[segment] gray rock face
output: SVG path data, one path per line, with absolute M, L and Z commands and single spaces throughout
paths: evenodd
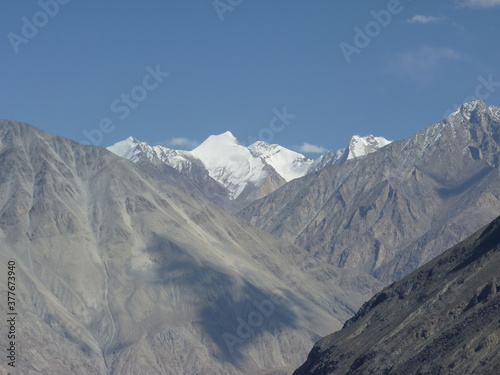
M 349 160 L 340 165 L 333 165 L 289 183 L 267 196 L 251 204 L 240 212 L 242 218 L 278 237 L 289 240 L 306 249 L 313 255 L 336 266 L 366 271 L 388 284 L 399 279 L 469 235 L 497 216 L 500 211 L 500 178 L 499 174 L 500 142 L 500 107 L 487 107 L 481 100 L 467 104 L 444 120 L 418 132 L 406 140 L 394 142 L 362 158 Z
M 500 374 L 500 322 L 499 318 L 500 304 L 500 217 L 494 222 L 398 282 L 383 290 L 364 305 L 353 318 L 346 323 L 343 329 L 322 339 L 314 347 L 306 361 L 293 375 L 382 374 L 406 375 L 417 374 Z
M 0 124 L 0 253 L 5 265 L 10 259 L 16 262 L 17 355 L 16 371 L 25 374 L 249 374 L 268 369 L 296 366 L 304 360 L 313 342 L 340 326 L 366 300 L 381 287 L 381 283 L 365 273 L 342 270 L 308 256 L 304 250 L 247 225 L 244 221 L 190 191 L 184 191 L 173 185 L 176 176 L 167 176 L 154 169 L 147 170 L 102 148 L 82 145 L 18 122 L 2 120 Z M 6 361 L 0 361 L 0 373 L 10 372 Z M 1 267 L 0 277 L 7 281 L 7 267 Z M 0 304 L 0 312 L 6 317 L 6 304 Z

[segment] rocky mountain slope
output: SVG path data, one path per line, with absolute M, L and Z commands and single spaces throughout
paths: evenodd
M 269 195 L 251 204 L 239 213 L 249 222 L 278 237 L 289 240 L 306 249 L 315 256 L 336 266 L 366 271 L 388 284 L 399 279 L 466 237 L 497 216 L 500 211 L 500 107 L 486 106 L 481 100 L 466 104 L 442 121 L 418 132 L 406 140 L 394 142 L 368 155 L 325 167 L 317 172 L 292 181 Z
M 16 370 L 24 374 L 249 374 L 263 370 L 298 365 L 304 360 L 313 341 L 339 327 L 366 300 L 382 286 L 368 274 L 339 269 L 311 257 L 303 250 L 249 226 L 242 220 L 196 194 L 176 187 L 176 175 L 167 175 L 156 169 L 147 169 L 98 147 L 84 146 L 15 121 L 0 120 L 0 254 L 5 263 L 14 260 L 16 273 L 17 345 Z M 6 361 L 0 361 L 0 372 L 9 373 Z M 7 267 L 1 267 L 0 276 L 7 281 Z M 3 317 L 7 314 L 5 302 L 0 308 Z
M 500 374 L 500 217 L 492 223 L 411 274 L 380 292 L 362 307 L 355 316 L 346 323 L 343 329 L 324 338 L 315 345 L 305 363 L 293 375 L 388 374 L 398 375 L 435 374 L 465 375 L 474 374 Z

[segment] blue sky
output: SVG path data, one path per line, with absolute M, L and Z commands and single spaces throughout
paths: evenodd
M 391 0 L 385 1 L 353 0 L 227 0 L 205 1 L 183 0 L 117 1 L 42 0 L 5 2 L 0 5 L 0 118 L 19 120 L 74 140 L 108 146 L 131 135 L 149 143 L 189 149 L 208 136 L 230 130 L 245 145 L 258 139 L 301 150 L 314 157 L 316 152 L 344 147 L 352 134 L 384 136 L 393 140 L 402 139 L 440 119 L 463 102 L 478 97 L 490 105 L 500 105 L 500 0 Z

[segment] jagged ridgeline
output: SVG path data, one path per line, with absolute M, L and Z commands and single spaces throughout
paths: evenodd
M 347 147 L 334 152 L 329 152 L 315 160 L 276 144 L 270 144 L 260 140 L 248 146 L 242 145 L 229 130 L 222 134 L 210 136 L 200 145 L 191 151 L 176 150 L 161 146 L 153 146 L 130 137 L 107 148 L 114 153 L 133 161 L 150 170 L 156 170 L 158 175 L 176 176 L 179 186 L 195 192 L 232 211 L 237 211 L 252 202 L 269 194 L 288 182 L 333 164 L 340 164 L 348 160 L 360 157 L 377 150 L 391 142 L 381 137 L 366 136 L 368 137 L 353 136 Z
M 16 329 L 20 336 L 17 362 L 22 373 L 157 374 L 289 374 L 304 361 L 314 342 L 341 327 L 382 285 L 400 279 L 498 216 L 500 205 L 499 177 L 500 109 L 477 101 L 465 105 L 445 119 L 403 141 L 390 142 L 378 137 L 353 137 L 346 149 L 328 153 L 315 161 L 280 146 L 259 142 L 247 147 L 240 144 L 230 132 L 210 137 L 191 152 L 149 146 L 132 138 L 111 147 L 118 156 L 102 148 L 82 145 L 15 121 L 0 120 L 0 253 L 7 262 L 15 261 L 19 312 Z M 488 300 L 497 283 L 479 284 L 460 313 L 464 318 Z M 482 336 L 468 346 L 488 356 L 496 336 Z M 386 292 L 370 302 L 361 311 L 374 311 L 395 299 Z M 357 371 L 372 361 L 370 352 L 361 354 L 352 365 Z M 420 336 L 432 337 L 434 327 L 428 326 Z M 412 294 L 403 293 L 401 299 L 411 302 Z M 428 295 L 422 293 L 416 303 L 425 302 Z M 230 164 L 220 155 L 231 152 Z M 445 290 L 433 303 L 449 294 Z M 230 213 L 246 205 L 237 215 Z
M 397 280 L 465 238 L 496 217 L 500 211 L 500 107 L 486 106 L 481 100 L 464 105 L 444 120 L 416 133 L 408 139 L 394 142 L 361 158 L 355 158 L 338 165 L 331 165 L 289 183 L 263 198 L 252 203 L 241 211 L 240 215 L 250 223 L 276 236 L 293 242 L 324 261 L 343 268 L 362 270 L 387 283 Z

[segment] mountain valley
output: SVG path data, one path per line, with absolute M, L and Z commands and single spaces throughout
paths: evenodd
M 107 148 L 86 146 L 16 121 L 0 119 L 0 253 L 4 260 L 16 263 L 19 345 L 18 362 L 21 373 L 52 374 L 166 374 L 289 375 L 302 364 L 295 374 L 364 373 L 390 371 L 403 374 L 438 370 L 451 372 L 458 367 L 474 371 L 493 371 L 498 328 L 491 318 L 497 301 L 498 220 L 477 232 L 500 213 L 500 108 L 476 101 L 465 104 L 445 119 L 404 140 L 391 142 L 381 137 L 353 136 L 345 149 L 329 152 L 314 160 L 279 145 L 259 142 L 244 147 L 231 132 L 210 136 L 191 152 L 149 145 L 132 137 Z M 390 357 L 393 339 L 411 338 L 400 345 L 413 345 L 421 351 Z M 449 336 L 465 323 L 466 347 L 459 348 Z M 442 252 L 476 232 L 472 237 L 446 252 Z M 438 311 L 431 308 L 434 302 L 443 300 Z M 0 366 L 2 373 L 10 371 L 4 361 Z M 437 352 L 446 354 L 440 360 L 431 354 Z M 474 357 L 473 365 L 462 358 Z M 0 274 L 7 279 L 6 268 Z

